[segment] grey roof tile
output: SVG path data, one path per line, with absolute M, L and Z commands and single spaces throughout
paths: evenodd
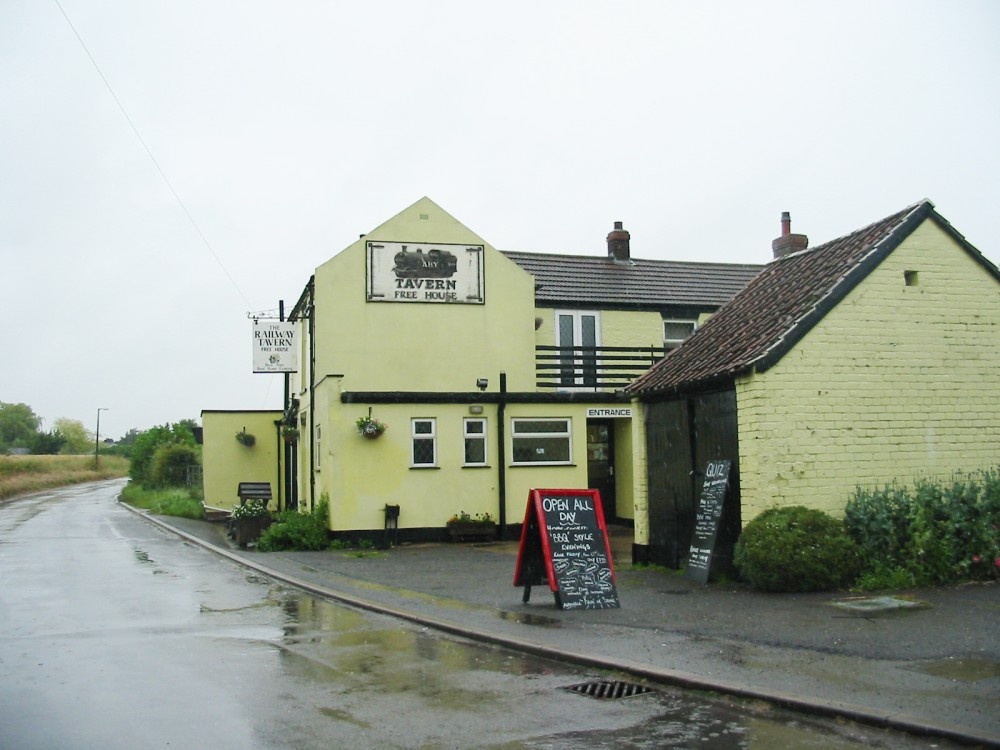
M 655 309 L 676 306 L 714 309 L 728 301 L 765 267 L 761 265 L 663 261 L 633 259 L 621 262 L 608 257 L 547 254 L 505 251 L 506 256 L 536 278 L 536 301 L 542 305 L 572 305 L 594 307 L 613 305 Z

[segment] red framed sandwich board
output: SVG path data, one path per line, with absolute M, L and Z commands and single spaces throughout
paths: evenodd
M 547 583 L 560 609 L 606 609 L 619 607 L 612 557 L 599 492 L 592 489 L 533 489 L 529 491 L 513 585 L 524 587 L 522 602 L 528 603 L 532 586 Z

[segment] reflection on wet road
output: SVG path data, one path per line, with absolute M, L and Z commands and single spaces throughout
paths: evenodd
M 165 533 L 115 503 L 116 483 L 102 483 L 48 493 L 0 505 L 0 748 L 63 748 L 207 747 L 220 748 L 441 747 L 564 748 L 590 747 L 809 748 L 922 747 L 911 738 L 783 714 L 766 705 L 740 703 L 666 689 L 616 700 L 600 700 L 563 689 L 592 679 L 620 679 L 444 635 L 414 625 L 335 604 L 279 584 Z

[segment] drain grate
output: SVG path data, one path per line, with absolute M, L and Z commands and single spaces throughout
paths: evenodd
M 608 700 L 625 698 L 653 692 L 652 688 L 635 683 L 619 681 L 596 680 L 565 687 L 564 689 L 594 698 Z

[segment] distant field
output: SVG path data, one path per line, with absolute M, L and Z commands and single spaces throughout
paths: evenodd
M 127 459 L 117 456 L 100 456 L 99 469 L 95 469 L 94 455 L 86 456 L 0 456 L 0 500 L 22 494 L 40 491 L 50 488 L 98 480 L 124 477 L 128 475 L 129 464 Z

